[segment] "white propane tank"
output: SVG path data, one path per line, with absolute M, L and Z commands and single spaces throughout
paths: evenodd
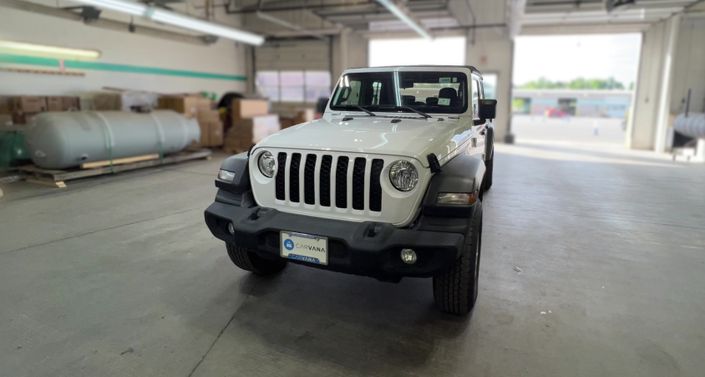
M 200 130 L 196 120 L 187 118 L 173 111 L 161 110 L 145 114 L 117 111 L 52 112 L 39 114 L 33 123 L 27 127 L 26 142 L 31 158 L 35 165 L 48 169 L 63 169 L 80 165 L 85 162 L 108 160 L 155 153 L 166 154 L 181 151 L 192 143 L 200 139 Z
M 675 120 L 674 125 L 674 130 L 686 136 L 694 138 L 705 138 L 705 114 L 701 113 L 690 113 L 687 117 L 683 114 L 678 115 Z

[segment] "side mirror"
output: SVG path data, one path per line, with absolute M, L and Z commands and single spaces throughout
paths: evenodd
M 478 117 L 482 120 L 495 119 L 496 115 L 496 110 L 497 100 L 493 99 L 480 99 L 479 102 Z

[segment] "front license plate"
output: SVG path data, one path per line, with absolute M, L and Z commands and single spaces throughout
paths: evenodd
M 328 257 L 327 253 L 328 241 L 326 237 L 317 236 L 294 232 L 280 231 L 280 247 L 282 257 L 312 263 L 326 265 L 328 264 Z

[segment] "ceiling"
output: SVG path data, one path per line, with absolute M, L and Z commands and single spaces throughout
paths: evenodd
M 433 32 L 473 30 L 486 27 L 503 28 L 507 27 L 514 36 L 520 29 L 522 34 L 631 32 L 642 31 L 651 24 L 669 17 L 700 1 L 696 0 L 407 0 L 398 2 L 407 8 L 416 20 Z M 333 33 L 343 28 L 374 33 L 408 31 L 408 27 L 374 0 L 264 0 L 229 0 L 233 14 L 256 15 L 257 10 L 285 19 L 305 29 L 315 28 L 322 29 L 326 28 Z M 606 1 L 624 2 L 629 3 L 607 11 Z M 305 12 L 314 18 L 296 17 L 297 12 Z M 268 25 L 269 34 L 276 34 L 272 28 Z
M 596 31 L 620 28 L 626 31 L 630 30 L 637 31 L 642 30 L 652 23 L 665 19 L 676 13 L 681 12 L 684 8 L 694 5 L 699 0 L 635 0 L 608 11 L 605 0 L 527 0 L 521 22 L 524 29 L 530 31 L 538 28 L 559 27 L 564 27 L 586 28 L 592 25 Z
M 476 30 L 486 28 L 508 33 L 513 36 L 519 34 L 561 34 L 635 32 L 644 30 L 651 24 L 666 18 L 698 3 L 705 6 L 705 0 L 393 0 L 423 28 L 435 35 L 454 34 L 470 32 L 474 39 Z M 242 28 L 274 38 L 309 37 L 321 38 L 326 35 L 335 35 L 346 29 L 358 31 L 377 36 L 413 35 L 409 25 L 400 21 L 376 0 L 136 0 L 157 4 L 198 17 L 210 18 L 217 11 L 223 16 L 242 16 Z M 46 7 L 61 8 L 71 4 L 71 0 L 0 0 L 5 4 L 42 4 Z M 629 3 L 608 11 L 605 2 L 620 2 Z
M 256 16 L 258 11 L 278 17 L 307 28 L 312 26 L 346 28 L 358 31 L 372 32 L 409 31 L 408 27 L 375 0 L 267 0 L 260 4 L 258 0 L 232 0 L 232 13 Z M 504 26 L 505 2 L 496 0 L 408 0 L 397 2 L 427 29 L 433 31 L 470 29 L 480 24 L 492 23 Z M 500 9 L 489 17 L 479 17 L 483 9 Z M 300 16 L 296 12 L 306 12 L 317 17 L 315 21 Z

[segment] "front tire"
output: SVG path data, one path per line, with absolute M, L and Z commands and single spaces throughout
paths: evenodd
M 467 315 L 473 308 L 478 295 L 478 287 L 481 246 L 482 220 L 482 211 L 481 202 L 477 202 L 478 207 L 473 215 L 470 227 L 463 250 L 460 256 L 449 268 L 433 277 L 433 291 L 435 304 L 440 311 L 457 315 Z
M 255 274 L 265 276 L 275 274 L 281 271 L 286 267 L 287 263 L 285 260 L 272 260 L 264 259 L 256 255 L 254 251 L 243 247 L 239 247 L 233 244 L 226 243 L 226 249 L 229 256 L 233 263 L 238 267 L 244 270 L 252 272 Z

